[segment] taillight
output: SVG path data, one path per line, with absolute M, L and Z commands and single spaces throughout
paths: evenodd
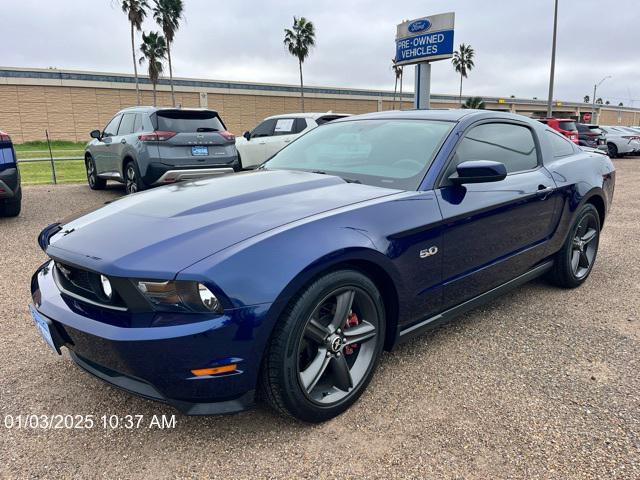
M 143 133 L 138 136 L 138 140 L 146 142 L 161 141 L 165 141 L 173 137 L 178 133 L 170 131 L 156 131 L 149 133 Z
M 233 140 L 235 139 L 235 135 L 227 131 L 222 131 L 218 132 L 222 137 L 229 141 Z

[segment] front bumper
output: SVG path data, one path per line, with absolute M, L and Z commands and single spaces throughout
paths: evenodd
M 33 275 L 31 288 L 34 305 L 38 312 L 49 321 L 56 347 L 67 347 L 75 363 L 89 373 L 117 387 L 144 397 L 169 404 L 186 414 L 193 415 L 233 413 L 252 406 L 264 343 L 261 339 L 268 338 L 265 320 L 269 305 L 233 309 L 216 316 L 193 314 L 203 319 L 182 324 L 174 313 L 168 322 L 169 326 L 138 328 L 117 326 L 117 322 L 107 323 L 105 316 L 114 314 L 62 294 L 56 287 L 49 261 Z M 239 365 L 234 372 L 212 376 L 195 376 L 190 370 L 219 366 L 231 363 Z

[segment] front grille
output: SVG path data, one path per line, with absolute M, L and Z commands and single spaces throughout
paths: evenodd
M 87 302 L 91 304 L 119 310 L 126 310 L 124 303 L 114 288 L 111 300 L 103 293 L 101 286 L 100 274 L 56 261 L 54 271 L 54 278 L 61 291 L 75 299 Z

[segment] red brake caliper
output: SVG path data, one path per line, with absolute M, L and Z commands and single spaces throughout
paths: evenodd
M 352 310 L 349 316 L 348 316 L 345 324 L 344 329 L 347 329 L 359 325 L 359 320 L 356 314 Z M 345 355 L 351 355 L 358 346 L 358 344 L 352 344 L 344 347 L 344 351 Z

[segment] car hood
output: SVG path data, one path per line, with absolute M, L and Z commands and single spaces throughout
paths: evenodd
M 361 202 L 398 193 L 394 190 L 346 182 L 339 177 L 298 171 L 272 171 L 262 170 L 176 184 L 125 197 L 89 214 L 65 224 L 59 232 L 52 236 L 46 251 L 52 258 L 64 261 L 109 275 L 171 279 L 180 271 L 205 257 L 256 235 L 304 218 Z

